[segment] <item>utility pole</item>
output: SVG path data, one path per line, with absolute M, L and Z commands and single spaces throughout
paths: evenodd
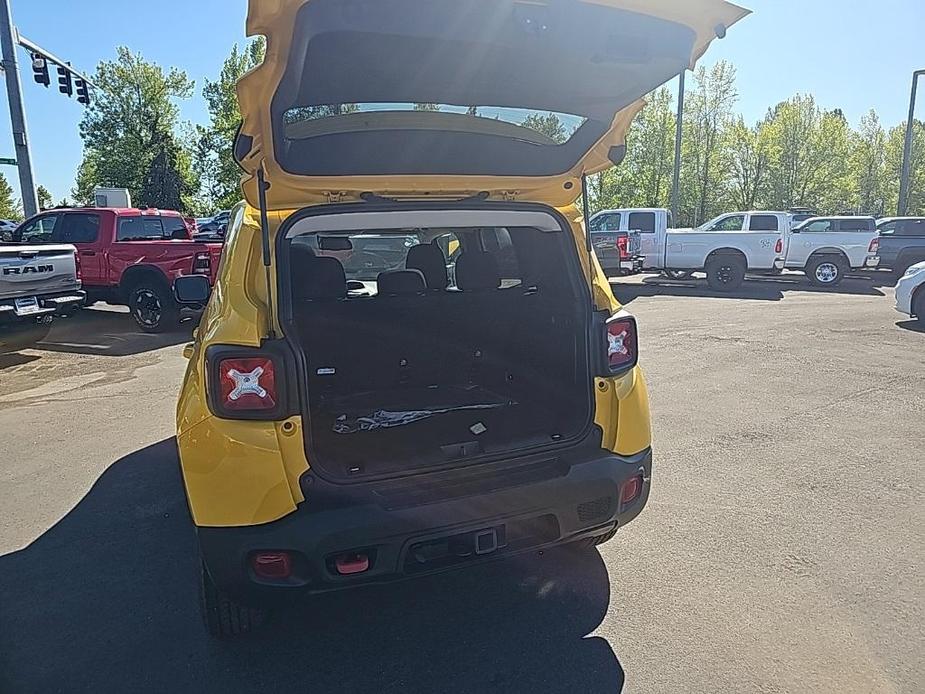
M 913 72 L 909 111 L 907 120 L 904 144 L 899 196 L 898 203 L 897 216 L 903 216 L 907 213 L 910 178 L 912 141 L 913 137 L 913 128 L 918 77 L 925 75 L 925 69 Z
M 12 128 L 19 174 L 21 193 L 24 213 L 27 218 L 38 212 L 38 207 L 24 110 L 16 51 L 18 39 L 12 19 L 9 0 L 0 0 L 0 44 L 2 44 L 2 65 L 5 75 Z
M 676 120 L 675 144 L 673 174 L 670 203 L 673 223 L 678 224 L 679 204 L 679 192 L 681 153 L 683 109 L 684 105 L 685 81 L 685 76 L 686 70 L 682 70 L 679 76 L 678 101 Z

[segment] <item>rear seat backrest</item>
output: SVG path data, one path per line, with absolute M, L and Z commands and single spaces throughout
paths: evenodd
M 315 256 L 310 248 L 301 248 L 293 246 L 291 257 L 292 290 L 294 298 L 315 300 L 324 299 L 341 299 L 347 296 L 347 283 L 343 265 L 336 258 Z
M 414 269 L 384 272 L 378 274 L 377 281 L 378 295 L 382 296 L 423 293 L 426 288 L 424 276 L 421 271 Z
M 445 257 L 439 246 L 433 243 L 427 244 L 420 244 L 409 249 L 405 264 L 406 268 L 420 271 L 423 275 L 428 289 L 435 290 L 445 290 L 448 283 L 448 276 Z
M 456 279 L 457 287 L 463 291 L 499 289 L 501 282 L 501 277 L 498 263 L 492 254 L 482 251 L 464 251 L 459 257 L 456 264 Z

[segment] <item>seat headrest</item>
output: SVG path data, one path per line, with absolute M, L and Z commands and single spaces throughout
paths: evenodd
M 445 257 L 440 247 L 434 243 L 415 245 L 409 249 L 405 264 L 406 268 L 420 271 L 423 275 L 428 289 L 446 289 L 448 282 L 448 276 Z
M 377 279 L 378 295 L 410 294 L 424 292 L 426 287 L 424 276 L 421 271 L 412 269 L 384 272 L 379 274 Z
M 492 254 L 482 251 L 464 251 L 459 257 L 456 264 L 456 284 L 461 291 L 474 290 L 495 289 L 499 288 L 501 281 L 500 271 L 496 259 Z
M 298 248 L 293 246 L 291 257 L 292 283 L 294 299 L 336 299 L 345 298 L 347 294 L 347 283 L 343 265 L 336 258 L 315 256 L 311 248 Z

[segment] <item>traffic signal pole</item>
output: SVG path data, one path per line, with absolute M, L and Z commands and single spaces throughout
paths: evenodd
M 17 39 L 8 0 L 0 0 L 0 44 L 2 44 L 2 67 L 5 75 L 13 137 L 16 155 L 24 214 L 27 218 L 38 213 L 38 206 L 26 124 L 18 65 L 16 54 Z

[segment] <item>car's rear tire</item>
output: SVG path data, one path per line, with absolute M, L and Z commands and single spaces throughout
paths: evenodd
M 739 288 L 745 280 L 746 265 L 740 257 L 731 254 L 715 255 L 707 261 L 705 270 L 710 288 L 716 291 L 731 291 Z
M 159 333 L 176 329 L 179 324 L 179 308 L 167 289 L 158 282 L 143 279 L 128 290 L 128 306 L 133 319 L 140 329 L 149 333 Z
M 842 258 L 835 256 L 820 256 L 810 260 L 805 271 L 810 280 L 815 286 L 822 287 L 833 287 L 839 284 L 843 280 L 847 270 L 847 265 Z
M 912 314 L 915 316 L 919 325 L 925 328 L 925 288 L 919 288 L 916 292 L 913 297 L 911 305 Z
M 202 618 L 207 630 L 212 637 L 219 639 L 230 639 L 249 633 L 258 627 L 266 620 L 267 610 L 242 605 L 223 594 L 214 583 L 204 563 L 201 567 L 200 594 L 200 603 Z

